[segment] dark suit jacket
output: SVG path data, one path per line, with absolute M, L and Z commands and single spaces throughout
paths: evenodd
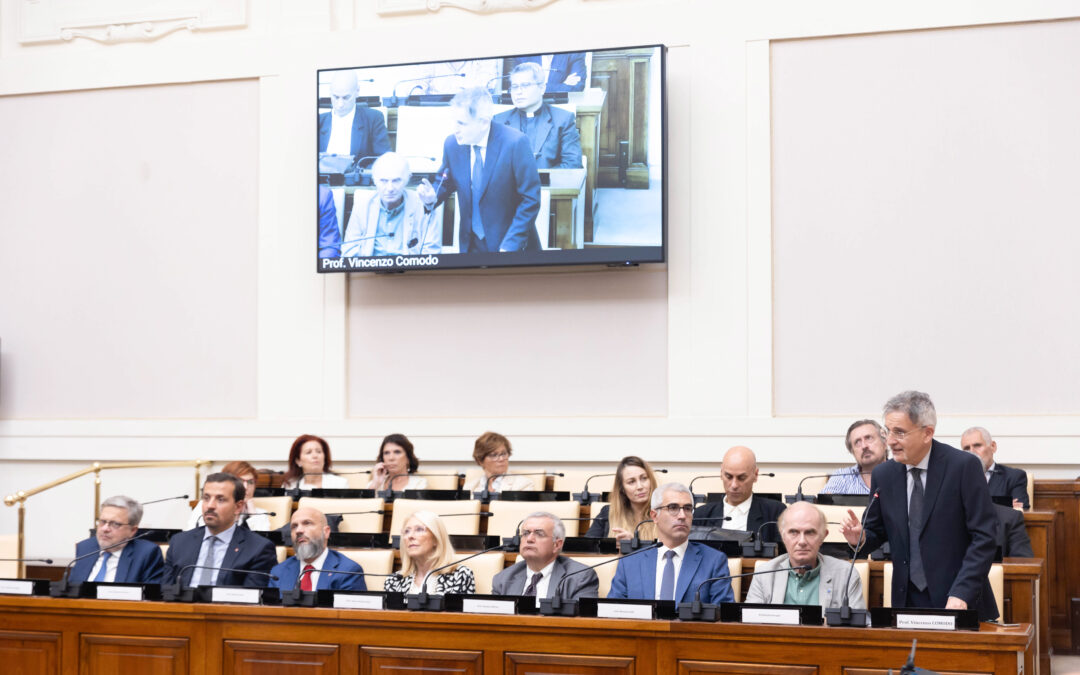
M 573 113 L 544 103 L 537 111 L 535 116 L 536 122 L 532 134 L 525 132 L 530 141 L 534 157 L 538 168 L 582 168 L 580 138 Z M 526 119 L 526 114 L 516 108 L 496 114 L 492 123 L 503 124 L 520 131 Z
M 755 496 L 751 504 L 747 519 L 747 531 L 756 532 L 760 529 L 763 541 L 780 543 L 779 532 L 775 522 L 787 506 L 780 502 Z M 707 520 L 711 518 L 721 518 L 725 515 L 724 510 L 724 501 L 703 504 L 696 509 L 694 515 L 693 525 L 698 525 L 719 528 L 728 528 L 723 520 Z
M 994 504 L 994 510 L 997 520 L 995 542 L 997 546 L 1001 547 L 1003 557 L 1023 557 L 1030 558 L 1034 557 L 1030 539 L 1027 533 L 1023 513 L 1013 508 Z
M 333 196 L 331 190 L 321 184 L 318 189 L 319 193 L 319 202 L 318 206 L 319 214 L 319 244 L 318 258 L 340 258 L 341 236 Z
M 269 540 L 238 525 L 223 560 L 222 567 L 269 573 L 277 562 L 275 547 Z M 193 573 L 202 571 L 193 569 L 184 570 L 185 566 L 197 564 L 206 526 L 196 528 L 178 533 L 171 538 L 165 560 L 165 572 L 162 584 L 175 583 L 178 575 L 182 573 L 181 585 L 185 587 L 190 585 Z M 269 578 L 261 575 L 229 572 L 222 570 L 218 573 L 216 586 L 227 586 L 265 587 L 269 585 Z
M 1022 502 L 1025 510 L 1030 508 L 1030 503 L 1027 491 L 1027 476 L 1024 470 L 1006 466 L 1001 464 L 995 464 L 993 471 L 987 485 L 991 496 L 1007 496 Z
M 528 140 L 521 132 L 501 124 L 491 123 L 485 156 L 479 203 L 486 250 L 494 252 L 504 249 L 511 251 L 527 250 L 534 251 L 541 249 L 535 223 L 540 204 L 540 185 L 538 172 Z M 467 252 L 472 236 L 473 201 L 471 183 L 473 160 L 472 147 L 459 145 L 452 134 L 445 140 L 441 172 L 447 172 L 439 190 L 438 199 L 442 202 L 452 191 L 457 191 L 460 214 L 460 252 Z
M 351 138 L 351 154 L 356 158 L 368 156 L 379 156 L 391 150 L 384 118 L 380 112 L 358 104 L 353 119 Z M 333 111 L 319 114 L 319 152 L 326 152 L 331 133 Z
M 335 574 L 331 571 L 322 571 L 318 576 L 318 585 L 316 590 L 324 590 L 363 591 L 367 590 L 364 576 L 352 574 Z M 298 558 L 294 555 L 273 567 L 270 573 L 278 577 L 277 581 L 271 580 L 270 585 L 283 591 L 292 590 L 297 584 L 302 567 Z M 330 550 L 323 564 L 322 570 L 339 570 L 345 572 L 363 573 L 362 567 L 351 559 L 335 551 Z
M 554 54 L 551 63 L 547 81 L 546 92 L 554 92 L 584 91 L 587 83 L 587 73 L 584 53 L 566 53 L 562 54 Z M 533 62 L 542 65 L 542 57 L 538 55 L 515 59 L 514 66 L 526 62 Z M 579 82 L 572 87 L 563 83 L 571 73 L 579 75 Z
M 587 570 L 587 566 L 560 555 L 555 561 L 547 589 L 546 597 L 553 598 L 557 587 L 569 573 L 576 572 L 563 583 L 560 594 L 564 600 L 575 600 L 582 597 L 597 597 L 599 585 L 598 577 L 595 571 Z M 492 582 L 493 593 L 499 595 L 517 594 L 523 591 L 529 576 L 526 562 L 522 560 L 496 574 Z
M 138 539 L 127 543 L 121 552 L 114 583 L 128 583 L 151 584 L 161 583 L 164 570 L 161 551 L 158 545 L 142 539 Z M 71 583 L 81 583 L 89 580 L 89 575 L 98 558 L 92 555 L 75 563 L 68 578 Z M 89 554 L 100 550 L 96 537 L 91 537 L 76 544 L 76 557 Z
M 654 548 L 642 553 L 620 559 L 607 597 L 654 600 L 656 591 L 656 572 L 658 551 Z M 690 542 L 676 582 L 675 596 L 676 602 L 691 602 L 699 585 L 707 579 L 729 574 L 726 555 L 702 544 Z M 701 595 L 702 601 L 708 603 L 735 602 L 729 579 L 723 579 L 703 586 Z
M 924 521 L 919 539 L 932 607 L 944 608 L 949 596 L 957 596 L 978 612 L 981 620 L 993 619 L 998 615 L 992 591 L 987 577 L 995 550 L 994 538 L 996 521 L 982 465 L 978 457 L 933 440 L 925 482 Z M 871 494 L 878 492 L 879 498 L 871 503 L 866 516 L 867 550 L 874 550 L 886 540 L 890 543 L 893 566 L 892 597 L 895 608 L 907 606 L 910 559 L 907 496 L 907 466 L 890 459 L 873 469 Z

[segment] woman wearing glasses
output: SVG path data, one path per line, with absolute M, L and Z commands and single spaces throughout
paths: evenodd
M 649 519 L 651 494 L 658 484 L 651 466 L 641 458 L 634 456 L 627 456 L 622 459 L 618 465 L 610 495 L 611 503 L 597 514 L 585 536 L 598 538 L 611 537 L 619 540 L 632 538 L 639 523 Z M 642 524 L 638 531 L 640 539 L 653 540 L 656 536 L 655 525 L 651 522 Z
M 427 593 L 441 595 L 450 593 L 465 594 L 475 593 L 475 579 L 472 570 L 464 565 L 452 565 L 428 577 L 431 572 L 452 562 L 456 556 L 446 529 L 441 519 L 434 513 L 422 510 L 414 513 L 406 521 L 402 530 L 400 542 L 401 570 L 385 580 L 384 591 L 391 592 L 413 594 L 419 593 L 426 580 Z
M 238 515 L 237 523 L 245 525 L 249 529 L 255 531 L 266 531 L 271 529 L 270 524 L 269 511 L 255 506 L 252 501 L 254 496 L 256 480 L 256 470 L 251 464 L 245 461 L 233 461 L 224 466 L 221 472 L 236 476 L 245 484 L 245 512 Z M 197 504 L 192 512 L 184 529 L 189 530 L 204 525 L 201 504 Z
M 534 484 L 530 477 L 509 474 L 509 458 L 512 452 L 509 440 L 500 434 L 488 431 L 475 440 L 473 456 L 474 460 L 483 470 L 483 475 L 465 483 L 465 490 L 472 492 L 484 489 L 485 483 L 488 490 L 494 492 L 535 490 Z

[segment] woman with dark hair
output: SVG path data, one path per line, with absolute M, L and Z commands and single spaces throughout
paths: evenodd
M 252 501 L 254 496 L 257 470 L 247 461 L 233 461 L 222 467 L 221 472 L 235 476 L 243 482 L 245 487 L 245 511 L 237 516 L 237 523 L 245 525 L 248 529 L 256 531 L 266 531 L 271 529 L 269 511 L 255 506 Z M 184 529 L 189 530 L 204 525 L 202 514 L 202 508 L 201 503 L 195 506 Z
M 414 446 L 404 434 L 390 434 L 383 439 L 376 460 L 376 464 L 372 472 L 372 478 L 367 488 L 380 490 L 391 489 L 395 491 L 426 489 L 427 485 L 426 477 L 412 475 L 418 470 L 419 462 L 414 451 Z
M 310 490 L 314 488 L 331 489 L 343 489 L 348 487 L 346 479 L 331 472 L 332 461 L 329 445 L 325 440 L 317 436 L 306 434 L 298 437 L 291 446 L 283 488 L 290 489 Z
M 610 496 L 611 503 L 599 512 L 585 536 L 598 538 L 612 537 L 618 540 L 632 538 L 638 523 L 649 519 L 652 493 L 657 486 L 657 482 L 654 472 L 647 462 L 636 456 L 627 456 L 622 459 L 618 466 Z M 654 539 L 656 530 L 653 523 L 644 523 L 638 531 L 641 539 Z

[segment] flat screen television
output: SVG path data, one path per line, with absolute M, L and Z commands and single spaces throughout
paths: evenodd
M 436 269 L 563 265 L 632 265 L 664 262 L 666 247 L 665 47 L 653 46 L 318 70 L 317 77 L 317 269 L 319 273 L 392 272 Z

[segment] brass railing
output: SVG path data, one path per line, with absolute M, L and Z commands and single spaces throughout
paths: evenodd
M 98 463 L 26 491 L 19 491 L 4 498 L 4 503 L 8 506 L 18 505 L 18 531 L 17 538 L 18 578 L 25 578 L 24 546 L 25 500 L 30 497 L 91 473 L 94 473 L 94 522 L 100 515 L 101 493 L 101 471 L 111 469 L 186 467 L 194 466 L 195 471 L 195 490 L 193 494 L 197 495 L 201 494 L 201 467 L 212 464 L 211 460 L 179 461 Z

